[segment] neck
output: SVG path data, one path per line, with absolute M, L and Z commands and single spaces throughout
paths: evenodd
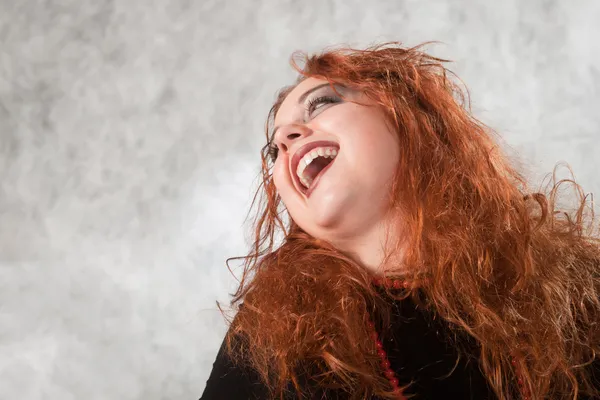
M 403 270 L 403 252 L 401 246 L 398 245 L 401 237 L 398 229 L 393 229 L 388 233 L 384 223 L 380 223 L 366 230 L 362 230 L 362 234 L 340 239 L 333 241 L 334 246 L 365 268 L 376 274 L 380 274 L 393 271 L 396 272 Z

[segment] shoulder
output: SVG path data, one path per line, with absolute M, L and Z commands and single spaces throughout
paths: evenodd
M 203 393 L 200 400 L 210 400 L 223 399 L 234 400 L 263 399 L 268 398 L 268 392 L 266 387 L 261 384 L 261 380 L 257 373 L 250 368 L 234 362 L 226 351 L 226 342 L 224 339 L 215 358 L 212 370 L 209 376 Z
M 226 340 L 223 340 L 214 362 L 203 393 L 200 400 L 262 400 L 271 398 L 269 390 L 256 371 L 247 364 L 233 361 L 226 349 Z M 306 368 L 298 376 L 298 381 L 303 394 L 298 394 L 291 383 L 287 386 L 284 396 L 284 400 L 294 400 L 303 398 L 335 400 L 348 397 L 336 390 L 321 387 L 309 372 L 312 368 Z M 301 364 L 306 366 L 309 364 Z

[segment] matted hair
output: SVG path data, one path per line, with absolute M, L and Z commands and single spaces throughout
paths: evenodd
M 471 115 L 468 94 L 450 79 L 444 60 L 425 54 L 420 47 L 404 48 L 397 42 L 389 42 L 363 49 L 333 48 L 312 56 L 295 52 L 290 62 L 299 75 L 296 85 L 282 89 L 267 118 L 266 133 L 268 139 L 272 121 L 283 100 L 297 84 L 310 76 L 346 86 L 365 94 L 384 110 L 398 136 L 400 157 L 392 192 L 392 207 L 402 211 L 405 237 L 404 266 L 409 272 L 426 270 L 430 278 L 408 295 L 447 321 L 457 337 L 464 334 L 478 343 L 480 368 L 500 399 L 510 399 L 516 392 L 516 375 L 510 359 L 513 351 L 521 355 L 517 366 L 532 398 L 574 398 L 583 393 L 599 395 L 586 368 L 597 356 L 600 346 L 600 243 L 594 222 L 593 206 L 574 180 L 551 180 L 549 187 L 534 193 L 494 140 L 495 133 Z M 282 205 L 274 185 L 266 145 L 262 152 L 262 182 L 252 205 L 259 207 L 254 222 L 254 244 L 248 256 L 231 258 L 244 260 L 244 272 L 230 306 L 238 310 L 226 338 L 228 352 L 236 362 L 246 363 L 257 371 L 275 398 L 282 398 L 287 389 L 305 390 L 302 379 L 311 379 L 319 385 L 341 388 L 354 400 L 374 395 L 394 399 L 390 384 L 382 374 L 364 316 L 375 312 L 384 327 L 390 316 L 389 302 L 373 287 L 370 273 L 325 241 L 312 238 L 295 223 Z M 564 183 L 575 187 L 577 206 L 573 209 L 557 211 L 557 194 Z M 294 60 L 299 53 L 305 61 L 303 68 Z

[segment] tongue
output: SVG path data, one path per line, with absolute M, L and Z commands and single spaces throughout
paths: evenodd
M 312 161 L 306 168 L 304 172 L 305 176 L 309 177 L 309 181 L 313 181 L 316 177 L 329 163 L 334 160 L 331 158 L 322 157 L 318 157 Z

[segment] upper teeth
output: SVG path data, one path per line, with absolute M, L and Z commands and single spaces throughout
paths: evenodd
M 337 154 L 337 149 L 333 147 L 318 147 L 309 152 L 303 156 L 298 165 L 296 172 L 301 182 L 308 188 L 312 182 L 310 177 L 302 175 L 306 168 L 313 160 L 319 156 L 329 158 L 335 158 Z

